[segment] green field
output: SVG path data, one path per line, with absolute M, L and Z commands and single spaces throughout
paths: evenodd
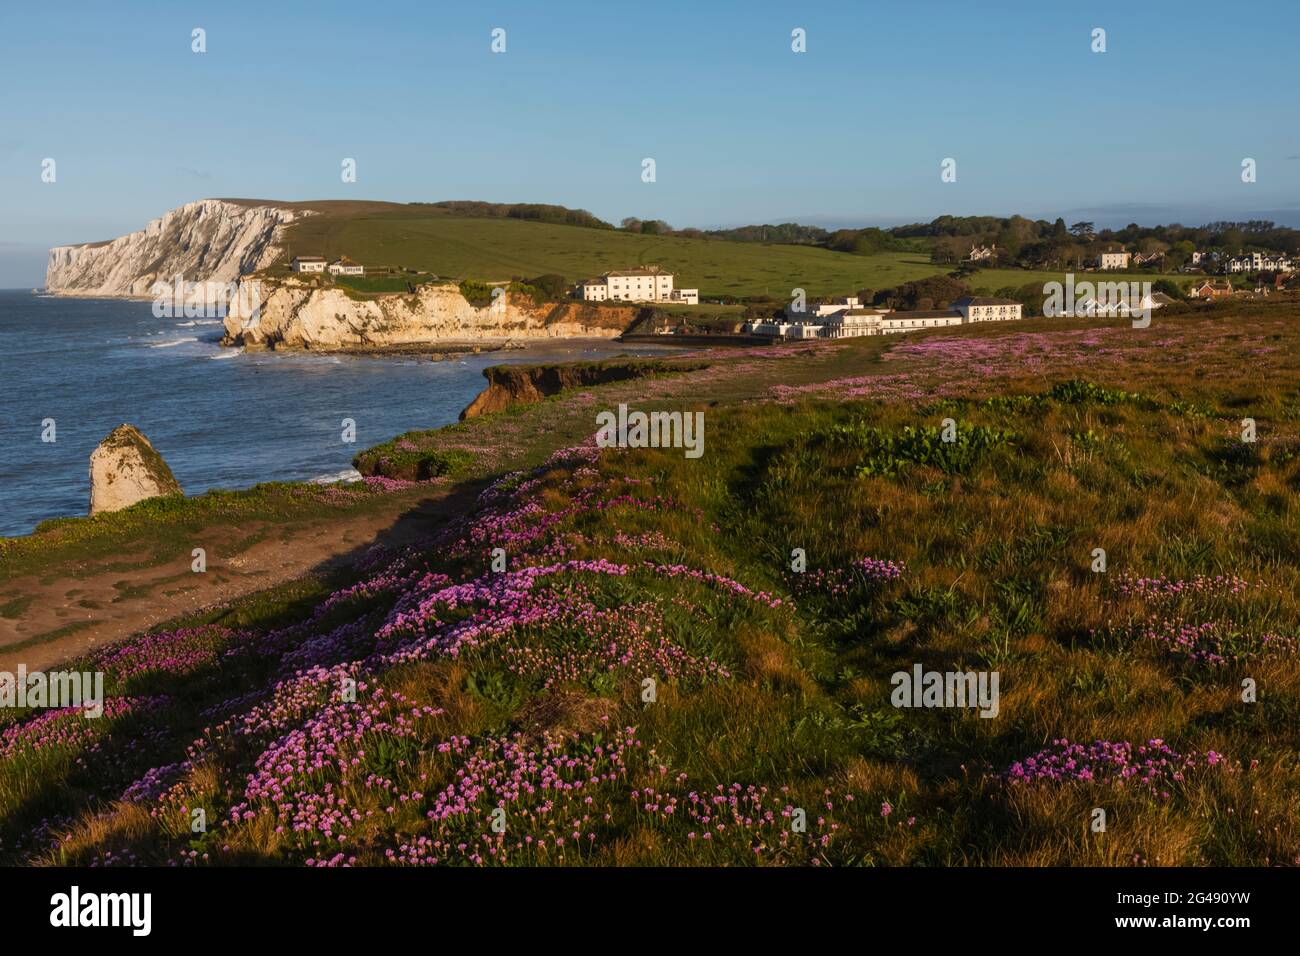
M 923 252 L 891 252 L 863 257 L 816 247 L 648 235 L 506 218 L 467 218 L 427 204 L 400 204 L 369 202 L 325 202 L 286 204 L 318 211 L 289 228 L 286 255 L 348 256 L 369 267 L 395 267 L 431 273 L 443 279 L 497 281 L 555 273 L 574 281 L 615 269 L 654 264 L 676 272 L 678 287 L 699 288 L 702 298 L 729 296 L 768 296 L 783 300 L 800 287 L 810 296 L 849 295 L 861 289 L 883 290 L 911 280 L 949 272 L 951 267 L 932 263 Z M 968 280 L 974 291 L 985 292 L 1064 279 L 1061 273 L 1010 269 L 981 270 Z M 1152 280 L 1159 276 L 1107 273 L 1107 280 Z
M 428 271 L 447 279 L 472 278 L 491 281 L 556 273 L 577 281 L 609 270 L 652 264 L 675 271 L 679 285 L 699 288 L 704 296 L 733 295 L 789 296 L 791 288 L 802 287 L 811 295 L 843 294 L 865 286 L 882 287 L 944 271 L 917 254 L 890 254 L 863 258 L 804 246 L 753 244 L 642 235 L 514 220 L 386 217 L 342 218 L 312 217 L 294 228 L 291 239 L 295 253 L 335 256 L 345 254 L 366 265 L 391 265 Z

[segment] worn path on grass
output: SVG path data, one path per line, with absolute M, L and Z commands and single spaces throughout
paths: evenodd
M 10 601 L 0 619 L 0 671 L 14 672 L 21 662 L 30 670 L 48 668 L 111 642 L 151 628 L 173 619 L 315 573 L 328 572 L 374 544 L 402 546 L 432 532 L 465 505 L 464 495 L 432 488 L 412 502 L 412 495 L 394 495 L 391 504 L 359 514 L 319 517 L 296 523 L 248 522 L 239 527 L 218 524 L 186 537 L 205 548 L 208 568 L 203 574 L 192 571 L 190 553 L 158 563 L 145 551 L 123 553 L 113 565 L 100 570 L 69 567 L 55 574 L 35 574 L 5 582 L 6 594 L 21 594 L 21 600 Z

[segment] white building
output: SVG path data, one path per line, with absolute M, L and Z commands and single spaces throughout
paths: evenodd
M 882 319 L 889 314 L 887 310 L 851 308 L 844 309 L 827 316 L 823 323 L 823 337 L 834 338 L 856 337 L 868 335 L 877 335 L 882 333 Z
M 747 322 L 741 329 L 747 334 L 785 338 L 806 339 L 821 337 L 823 327 L 817 324 L 804 322 L 785 322 L 773 319 L 759 322 Z
M 797 311 L 793 305 L 786 306 L 785 313 L 788 324 L 796 326 L 807 326 L 819 329 L 822 337 L 840 338 L 880 334 L 879 320 L 889 310 L 862 308 L 857 296 L 837 298 L 827 303 L 817 303 L 805 306 L 803 311 Z M 800 338 L 812 337 L 801 333 Z
M 997 246 L 995 244 L 990 247 L 980 245 L 972 246 L 970 252 L 965 261 L 972 262 L 977 262 L 995 258 L 997 251 Z
M 1288 272 L 1293 270 L 1293 262 L 1284 255 L 1274 255 L 1256 252 L 1232 257 L 1227 260 L 1225 271 L 1233 273 L 1254 272 Z
M 1018 320 L 1022 318 L 1023 305 L 1013 300 L 999 298 L 966 296 L 952 302 L 952 309 L 961 314 L 962 324 L 970 324 L 978 322 Z
M 1130 256 L 1128 252 L 1118 251 L 1120 252 L 1103 252 L 1099 255 L 1097 265 L 1100 270 L 1122 269 L 1129 268 Z
M 698 289 L 673 289 L 674 275 L 653 266 L 627 270 L 611 271 L 595 279 L 584 280 L 577 285 L 583 301 L 668 302 L 686 304 L 698 304 Z
M 298 256 L 293 259 L 290 266 L 291 271 L 299 273 L 324 273 L 326 266 L 326 259 L 316 256 Z
M 329 273 L 335 275 L 352 275 L 359 276 L 364 275 L 364 267 L 358 264 L 344 256 L 337 259 L 330 263 L 327 268 Z
M 928 328 L 946 327 L 963 324 L 963 314 L 954 310 L 924 310 L 891 312 L 881 320 L 881 334 L 896 334 Z
M 1022 319 L 1022 304 L 1008 299 L 969 296 L 956 300 L 948 310 L 893 311 L 850 307 L 850 303 L 856 304 L 858 299 L 847 299 L 814 307 L 808 311 L 798 313 L 786 308 L 786 321 L 774 320 L 746 323 L 744 330 L 747 334 L 781 337 L 786 339 L 839 338 L 894 334 L 930 328 L 937 328 L 991 321 L 1010 321 Z

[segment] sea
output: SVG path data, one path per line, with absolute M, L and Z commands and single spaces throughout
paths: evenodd
M 0 391 L 4 401 L 0 424 L 0 536 L 28 535 L 43 519 L 87 513 L 89 500 L 89 456 L 115 426 L 127 422 L 139 427 L 166 461 L 188 495 L 214 488 L 241 488 L 272 480 L 343 480 L 357 477 L 349 462 L 357 452 L 409 430 L 433 428 L 457 421 L 460 412 L 485 385 L 484 368 L 503 363 L 588 360 L 623 354 L 650 355 L 665 348 L 586 340 L 550 340 L 524 349 L 466 354 L 436 361 L 426 356 L 361 356 L 281 351 L 253 351 L 221 346 L 220 318 L 157 318 L 151 302 L 111 299 L 82 299 L 40 294 L 27 290 L 0 290 Z M 355 443 L 342 442 L 344 419 L 355 421 Z

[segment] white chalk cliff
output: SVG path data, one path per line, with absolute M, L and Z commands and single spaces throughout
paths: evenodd
M 581 303 L 535 304 L 529 297 L 506 294 L 492 304 L 478 307 L 465 300 L 456 284 L 423 285 L 413 294 L 357 299 L 336 288 L 317 288 L 293 282 L 280 283 L 252 280 L 244 285 L 257 283 L 258 294 L 246 294 L 242 285 L 225 318 L 223 344 L 255 347 L 318 349 L 322 350 L 403 348 L 447 341 L 500 342 L 513 339 L 560 337 L 615 337 L 634 321 L 635 309 L 628 306 L 599 308 Z
M 68 295 L 153 298 L 151 290 L 155 282 L 170 283 L 178 273 L 187 281 L 229 283 L 271 264 L 280 253 L 283 228 L 304 213 L 268 205 L 248 205 L 207 198 L 170 211 L 141 230 L 108 242 L 56 247 L 50 250 L 45 286 L 48 291 Z
M 536 304 L 530 297 L 507 294 L 480 308 L 466 301 L 455 284 L 423 284 L 414 293 L 354 296 L 324 281 L 326 277 L 267 279 L 254 275 L 272 266 L 284 253 L 286 227 L 311 211 L 210 199 L 187 204 L 151 222 L 145 229 L 105 243 L 56 247 L 50 251 L 46 290 L 64 295 L 156 298 L 158 282 L 172 289 L 176 275 L 186 283 L 226 287 L 237 282 L 240 290 L 226 302 L 224 345 L 332 350 L 397 349 L 455 341 L 505 342 L 511 339 L 549 337 L 614 337 L 633 323 L 636 309 L 627 305 L 597 307 L 577 302 Z

